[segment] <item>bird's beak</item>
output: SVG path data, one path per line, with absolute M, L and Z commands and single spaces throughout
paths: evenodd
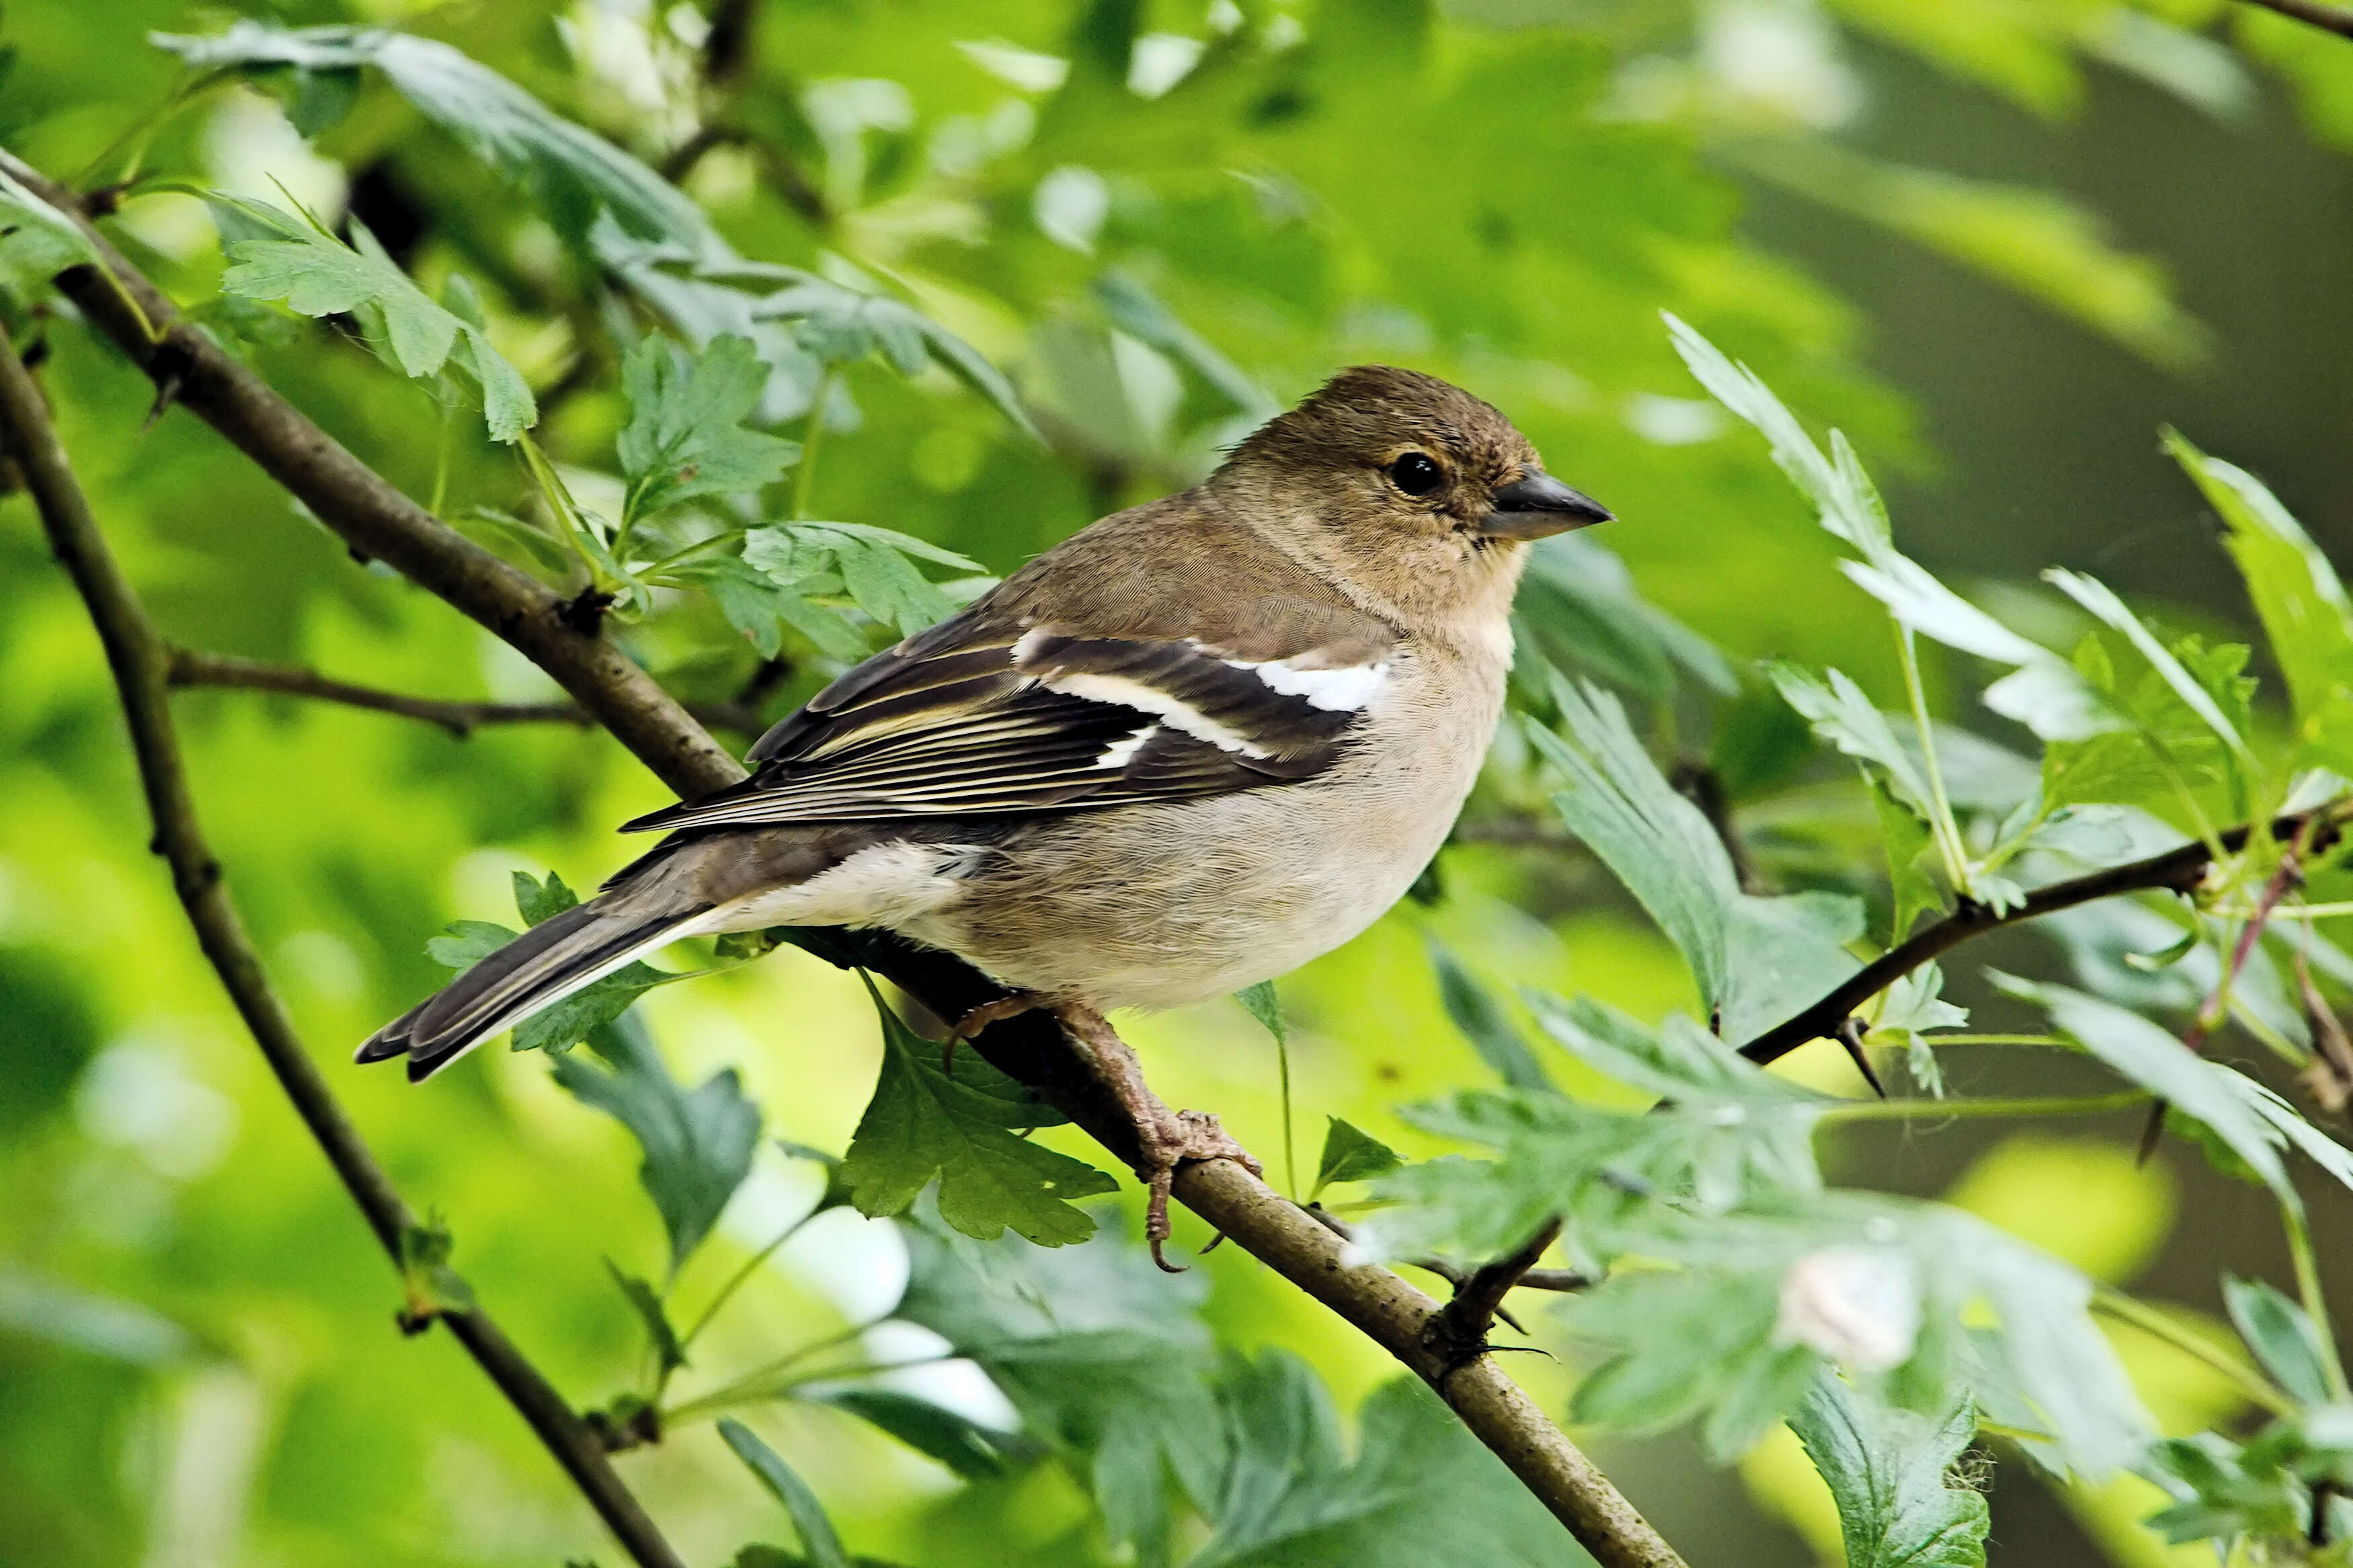
M 1613 514 L 1593 500 L 1535 468 L 1525 469 L 1520 478 L 1494 491 L 1493 511 L 1478 527 L 1485 538 L 1525 542 L 1613 519 Z

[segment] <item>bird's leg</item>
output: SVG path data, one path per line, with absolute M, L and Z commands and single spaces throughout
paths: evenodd
M 1045 999 L 1035 993 L 1015 992 L 973 1007 L 954 1024 L 944 1041 L 943 1072 L 952 1079 L 955 1056 L 958 1044 L 974 1037 L 994 1023 L 1035 1010 L 1045 1005 Z
M 1231 1158 L 1255 1175 L 1262 1174 L 1262 1166 L 1223 1131 L 1214 1114 L 1187 1110 L 1174 1113 L 1149 1089 L 1134 1054 L 1096 1009 L 1079 1003 L 1054 1004 L 1053 1010 L 1070 1034 L 1085 1047 L 1103 1082 L 1134 1124 L 1139 1145 L 1138 1166 L 1149 1194 L 1145 1235 L 1155 1264 L 1168 1273 L 1184 1271 L 1166 1260 L 1161 1248 L 1172 1232 L 1167 1210 L 1174 1174 L 1182 1162 Z

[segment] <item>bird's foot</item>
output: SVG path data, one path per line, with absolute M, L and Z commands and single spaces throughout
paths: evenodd
M 943 1071 L 952 1079 L 956 1048 L 961 1043 L 976 1036 L 995 1023 L 1035 1010 L 1046 1005 L 1045 999 L 1033 993 L 1016 992 L 973 1007 L 954 1024 L 944 1041 Z
M 1172 1233 L 1168 1211 L 1174 1175 L 1184 1163 L 1222 1159 L 1233 1160 L 1255 1176 L 1263 1174 L 1262 1164 L 1223 1131 L 1215 1115 L 1188 1110 L 1170 1114 L 1155 1101 L 1161 1121 L 1138 1121 L 1138 1131 L 1144 1138 L 1145 1172 L 1148 1198 L 1145 1235 L 1154 1263 L 1166 1273 L 1184 1272 L 1184 1268 L 1167 1262 L 1161 1248 Z
M 1180 1164 L 1219 1158 L 1236 1161 L 1255 1176 L 1262 1174 L 1262 1165 L 1225 1132 L 1213 1114 L 1189 1110 L 1173 1112 L 1149 1090 L 1133 1051 L 1096 1009 L 1076 1003 L 1062 1003 L 1053 1008 L 1068 1030 L 1088 1048 L 1102 1080 L 1134 1123 L 1138 1143 L 1137 1173 L 1145 1182 L 1148 1195 L 1145 1236 L 1155 1264 L 1167 1273 L 1185 1271 L 1165 1259 L 1163 1246 L 1172 1233 L 1168 1210 L 1173 1179 Z

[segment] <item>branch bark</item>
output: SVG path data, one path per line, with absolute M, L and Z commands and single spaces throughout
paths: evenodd
M 2020 905 L 2000 913 L 1973 900 L 1890 950 L 1802 1011 L 1741 1047 L 1741 1054 L 1758 1063 L 1769 1062 L 1818 1037 L 1835 1037 L 1842 1025 L 1866 1001 L 1924 963 L 1964 942 L 2001 928 L 2102 899 L 2128 892 L 2168 889 L 2186 892 L 2196 886 L 2214 861 L 2204 842 L 2192 842 L 2168 852 L 2033 889 Z M 2277 818 L 2267 826 L 2274 839 L 2291 839 L 2309 828 L 2316 850 L 2334 841 L 2348 805 L 2339 801 Z M 2217 836 L 2222 849 L 2233 855 L 2246 845 L 2252 826 L 2239 825 Z
M 89 266 L 60 275 L 59 288 L 153 380 L 175 379 L 178 399 L 297 496 L 322 522 L 364 554 L 383 560 L 501 637 L 550 673 L 603 726 L 681 795 L 703 795 L 743 778 L 743 768 L 618 648 L 566 626 L 559 595 L 456 533 L 389 485 L 254 375 L 176 317 L 171 303 L 88 223 L 72 194 L 3 152 L 0 167 L 83 224 L 121 289 Z M 1343 1264 L 1341 1241 L 1299 1207 L 1229 1161 L 1182 1166 L 1173 1194 L 1208 1224 L 1333 1310 L 1429 1384 L 1605 1568 L 1682 1568 L 1682 1560 L 1600 1471 L 1486 1355 L 1459 1365 L 1431 1349 L 1430 1329 L 1441 1305 L 1384 1267 Z M 994 1025 L 972 1044 L 997 1066 L 1041 1092 L 1113 1154 L 1134 1166 L 1135 1130 L 1049 1014 L 1036 1013 Z M 959 959 L 878 932 L 805 931 L 803 946 L 883 974 L 943 1018 L 961 1017 L 1000 989 Z M 152 339 L 138 312 L 158 325 Z
M 168 707 L 170 653 L 108 548 L 47 416 L 42 395 L 4 334 L 0 334 L 0 438 L 18 462 L 53 550 L 85 602 L 117 685 L 154 829 L 153 847 L 170 867 L 176 892 L 202 948 L 281 1086 L 396 1267 L 415 1218 L 324 1083 L 266 974 L 199 825 Z M 596 1436 L 491 1318 L 478 1307 L 443 1310 L 438 1315 L 523 1417 L 641 1568 L 683 1568 L 646 1512 L 613 1470 Z

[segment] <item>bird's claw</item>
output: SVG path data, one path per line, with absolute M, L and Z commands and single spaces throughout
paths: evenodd
M 979 1005 L 964 1014 L 950 1029 L 944 1043 L 943 1071 L 953 1078 L 955 1055 L 960 1044 L 976 1037 L 995 1023 L 1035 1010 L 1045 1005 L 1041 998 L 1031 993 L 1016 992 Z
M 1174 1175 L 1181 1163 L 1219 1159 L 1231 1159 L 1255 1176 L 1264 1173 L 1261 1163 L 1223 1131 L 1214 1114 L 1184 1110 L 1171 1118 L 1140 1122 L 1144 1173 L 1148 1194 L 1145 1236 L 1154 1263 L 1166 1273 L 1185 1272 L 1185 1268 L 1166 1261 L 1162 1247 L 1172 1233 L 1168 1211 Z

